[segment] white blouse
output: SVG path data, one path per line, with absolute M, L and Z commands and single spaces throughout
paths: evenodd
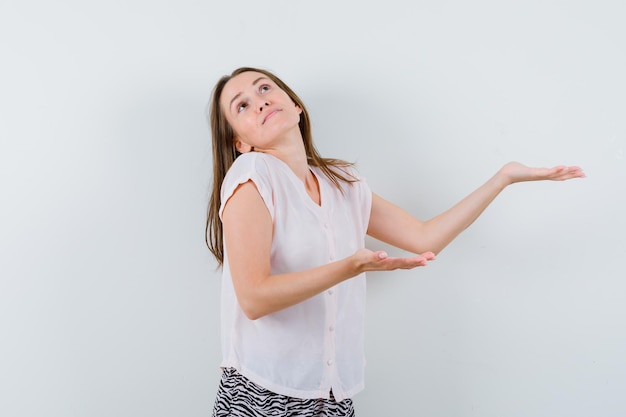
M 298 398 L 328 398 L 331 390 L 337 401 L 351 397 L 364 388 L 364 349 L 365 273 L 347 280 L 326 291 L 300 303 L 253 321 L 247 318 L 239 306 L 233 286 L 228 261 L 228 255 L 225 249 L 222 284 L 221 313 L 222 367 L 233 367 L 250 380 L 273 392 Z M 254 182 L 270 213 L 273 223 L 273 238 L 271 250 L 271 274 L 278 274 L 305 270 L 347 257 L 363 247 L 371 209 L 372 193 L 364 180 L 349 184 L 342 183 L 343 195 L 317 167 L 310 167 L 320 186 L 321 205 L 315 204 L 307 193 L 303 183 L 285 163 L 271 155 L 251 151 L 238 157 L 228 172 L 222 185 L 220 215 L 222 215 L 225 204 L 239 185 L 250 180 Z

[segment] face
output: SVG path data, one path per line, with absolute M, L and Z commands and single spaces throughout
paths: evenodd
M 298 123 L 300 119 L 301 108 L 294 103 L 289 96 L 264 74 L 256 72 L 244 72 L 230 79 L 225 85 L 220 98 L 220 104 L 226 119 L 235 133 L 235 145 L 238 151 L 244 153 L 253 149 L 261 151 L 279 146 L 283 142 L 297 138 L 301 139 Z

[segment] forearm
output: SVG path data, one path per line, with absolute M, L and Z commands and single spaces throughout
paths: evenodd
M 473 223 L 502 191 L 509 183 L 506 177 L 499 172 L 485 183 L 451 208 L 435 217 L 423 223 L 422 228 L 422 234 L 420 245 L 438 254 L 442 250 L 463 231 Z
M 353 256 L 321 266 L 303 271 L 283 274 L 260 276 L 253 280 L 248 280 L 236 290 L 240 306 L 248 318 L 253 320 L 297 304 L 325 291 L 345 280 L 354 277 L 361 272 Z
M 398 269 L 409 269 L 426 266 L 428 262 L 435 258 L 434 254 L 427 252 L 420 255 L 409 257 L 390 257 L 383 251 L 373 251 L 363 248 L 348 257 L 338 261 L 304 271 L 277 275 L 259 275 L 255 278 L 248 276 L 246 281 L 234 279 L 237 294 L 240 305 L 248 317 L 253 320 L 294 305 L 325 291 L 341 282 L 367 271 L 390 271 Z
M 396 247 L 415 253 L 422 253 L 426 251 L 440 252 L 445 247 L 464 230 L 472 224 L 505 187 L 516 182 L 545 180 L 562 181 L 574 178 L 584 178 L 585 174 L 579 166 L 559 166 L 552 168 L 531 168 L 516 162 L 510 162 L 505 165 L 488 181 L 450 209 L 428 221 L 421 221 L 402 209 L 373 193 L 372 208 L 368 228 L 368 234 L 373 237 Z

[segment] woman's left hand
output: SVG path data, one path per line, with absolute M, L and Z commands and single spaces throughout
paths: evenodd
M 507 184 L 512 184 L 518 182 L 543 180 L 562 181 L 575 178 L 583 178 L 586 176 L 581 168 L 577 166 L 558 166 L 551 168 L 547 168 L 529 167 L 517 162 L 509 162 L 501 168 L 498 174 L 505 178 Z

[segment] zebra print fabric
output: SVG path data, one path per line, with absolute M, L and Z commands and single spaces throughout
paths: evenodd
M 331 395 L 331 399 L 302 399 L 290 397 L 274 393 L 252 382 L 231 368 L 226 368 L 223 372 L 216 399 L 212 417 L 265 417 L 269 416 L 286 417 L 355 417 L 352 400 L 347 399 L 338 403 Z

